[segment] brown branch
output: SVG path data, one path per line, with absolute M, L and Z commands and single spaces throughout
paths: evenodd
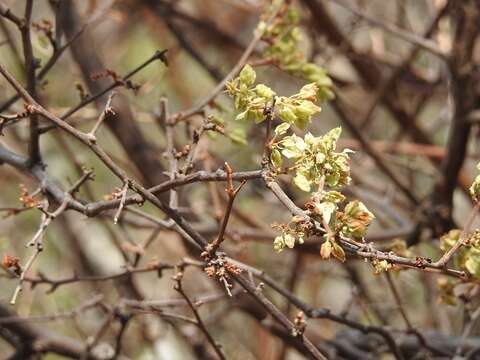
M 4 17 L 13 23 L 18 27 L 20 28 L 22 25 L 24 20 L 16 15 L 2 2 L 1 4 L 0 2 L 0 16 Z
M 145 267 L 139 268 L 134 268 L 126 267 L 125 271 L 110 275 L 79 275 L 75 273 L 71 277 L 67 277 L 62 279 L 52 279 L 43 274 L 39 274 L 38 277 L 25 277 L 24 282 L 30 283 L 32 287 L 43 284 L 50 286 L 48 293 L 52 293 L 62 286 L 82 282 L 101 282 L 129 277 L 135 274 L 140 274 L 154 272 L 161 274 L 163 270 L 171 270 L 180 265 L 185 266 L 191 265 L 198 266 L 193 262 L 185 260 L 178 264 L 156 263 L 150 264 Z
M 176 282 L 174 289 L 184 298 L 192 312 L 196 320 L 196 324 L 201 331 L 203 332 L 209 343 L 210 343 L 218 357 L 223 360 L 226 359 L 218 344 L 215 341 L 202 320 L 196 308 L 184 290 L 182 284 L 183 272 L 179 272 L 173 277 Z
M 399 256 L 391 253 L 387 253 L 374 249 L 371 244 L 358 244 L 345 237 L 340 236 L 340 244 L 346 249 L 344 250 L 353 255 L 372 260 L 385 260 L 392 264 L 407 268 L 415 269 L 419 271 L 426 271 L 446 274 L 452 276 L 460 278 L 465 280 L 469 278 L 469 275 L 463 271 L 445 268 L 432 263 L 429 259 L 419 257 L 412 259 Z M 303 218 L 307 221 L 314 222 L 305 211 L 296 206 L 276 182 L 264 175 L 264 180 L 267 186 L 287 209 L 294 215 Z M 320 229 L 320 231 L 325 232 L 325 229 Z
M 103 295 L 96 295 L 82 304 L 75 308 L 67 312 L 62 312 L 53 314 L 45 315 L 32 315 L 24 317 L 25 316 L 0 316 L 0 326 L 8 324 L 43 322 L 59 321 L 60 320 L 72 319 L 83 314 L 87 310 L 98 306 L 98 305 L 103 299 Z
M 410 331 L 414 329 L 410 320 L 409 319 L 402 303 L 400 295 L 394 283 L 391 275 L 387 272 L 385 275 L 387 282 L 392 293 L 396 304 L 408 330 L 410 330 Z
M 48 213 L 48 201 L 46 200 L 43 209 L 42 220 L 38 230 L 33 237 L 26 246 L 31 246 L 35 247 L 34 253 L 30 257 L 22 270 L 19 278 L 19 282 L 17 286 L 11 299 L 10 304 L 14 305 L 19 294 L 22 290 L 22 286 L 26 276 L 31 267 L 38 256 L 43 250 L 43 236 L 45 232 L 51 221 L 60 215 L 64 211 L 67 209 L 68 203 L 70 200 L 71 195 L 68 193 L 61 205 L 52 213 Z
M 117 94 L 113 91 L 109 96 L 104 110 L 101 114 L 93 127 L 87 135 L 91 138 L 91 141 L 96 141 L 96 137 L 95 135 L 98 129 L 107 116 L 108 115 L 115 115 L 115 111 L 112 107 L 112 103 L 113 97 Z
M 318 349 L 303 333 L 298 331 L 297 327 L 268 299 L 263 294 L 261 288 L 256 287 L 242 275 L 234 275 L 235 280 L 258 302 L 281 324 L 289 331 L 291 337 L 300 340 L 312 358 L 317 359 L 325 360 L 327 359 Z
M 343 1 L 337 0 L 328 0 L 348 10 L 357 16 L 358 16 L 370 24 L 394 35 L 395 36 L 415 45 L 435 55 L 443 60 L 447 60 L 447 55 L 442 50 L 438 48 L 437 44 L 430 40 L 428 40 L 416 34 L 411 33 L 400 28 L 394 25 L 381 21 L 366 14 L 360 10 L 353 6 L 347 5 Z
M 136 74 L 152 63 L 158 60 L 165 64 L 167 63 L 166 56 L 167 50 L 162 51 L 158 50 L 150 57 L 118 80 L 112 83 L 108 86 L 102 89 L 95 94 L 89 96 L 84 99 L 61 116 L 61 119 L 65 120 L 89 104 L 96 101 L 100 98 L 107 93 L 111 91 L 115 88 L 121 86 Z M 40 129 L 41 133 L 47 132 L 55 128 L 55 125 L 48 125 Z
M 223 219 L 220 228 L 218 236 L 210 243 L 206 246 L 205 251 L 204 257 L 211 258 L 216 252 L 220 246 L 223 241 L 228 222 L 230 217 L 235 199 L 238 193 L 246 182 L 245 180 L 236 188 L 234 188 L 233 183 L 233 176 L 232 178 L 233 171 L 229 164 L 225 162 L 225 167 L 227 175 L 227 183 L 226 192 L 228 196 L 228 200 Z

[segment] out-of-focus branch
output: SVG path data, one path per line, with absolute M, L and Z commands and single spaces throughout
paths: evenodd
M 39 353 L 50 352 L 65 356 L 79 359 L 83 356 L 85 348 L 83 344 L 69 337 L 61 336 L 42 327 L 42 328 L 33 325 L 28 322 L 8 322 L 4 324 L 0 324 L 0 330 L 3 329 L 13 334 L 15 341 L 12 337 L 12 345 L 18 349 L 22 349 L 23 356 L 27 357 Z M 0 304 L 0 319 L 7 318 L 18 317 L 12 311 L 2 304 Z M 101 360 L 95 356 L 91 356 L 92 359 Z M 8 337 L 3 337 L 8 340 Z
M 469 115 L 478 105 L 480 99 L 475 87 L 480 78 L 480 73 L 477 68 L 472 62 L 473 47 L 477 36 L 476 27 L 480 18 L 480 12 L 476 3 L 472 1 L 464 1 L 458 8 L 454 16 L 458 25 L 455 36 L 451 59 L 448 65 L 450 80 L 449 90 L 453 99 L 453 109 L 451 121 L 451 127 L 447 144 L 447 153 L 442 162 L 441 170 L 443 175 L 436 182 L 434 192 L 432 193 L 434 212 L 442 221 L 436 233 L 441 233 L 453 227 L 452 215 L 453 195 L 466 155 L 472 124 L 468 119 Z
M 433 54 L 446 61 L 447 56 L 442 50 L 438 48 L 437 44 L 430 40 L 424 38 L 418 35 L 411 33 L 400 28 L 392 24 L 383 22 L 366 14 L 360 10 L 352 6 L 350 6 L 339 0 L 328 0 L 348 10 L 354 14 L 358 16 L 370 24 L 396 36 L 421 48 L 428 51 Z

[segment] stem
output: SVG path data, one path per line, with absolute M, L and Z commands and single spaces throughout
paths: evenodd
M 433 266 L 441 268 L 446 266 L 447 264 L 454 255 L 462 246 L 466 245 L 466 241 L 472 225 L 480 208 L 480 202 L 477 201 L 472 209 L 466 222 L 463 229 L 458 241 L 436 262 L 433 265 Z

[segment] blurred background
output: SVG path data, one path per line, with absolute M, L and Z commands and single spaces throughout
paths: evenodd
M 478 112 L 479 10 L 477 1 L 419 0 L 300 0 L 286 2 L 298 13 L 299 49 L 305 61 L 326 69 L 333 82 L 334 100 L 324 102 L 309 129 L 316 137 L 339 125 L 344 129 L 338 146 L 355 150 L 351 163 L 353 181 L 345 191 L 349 198 L 362 200 L 376 216 L 367 238 L 379 249 L 396 251 L 409 257 L 424 256 L 436 259 L 441 253 L 437 239 L 451 228 L 461 228 L 473 204 L 467 191 L 478 170 Z M 67 117 L 70 124 L 87 133 L 103 110 L 111 90 L 95 96 L 114 83 L 114 117 L 102 124 L 96 134 L 98 143 L 128 174 L 147 187 L 168 181 L 165 124 L 162 120 L 162 104 L 167 104 L 169 114 L 180 116 L 207 97 L 238 62 L 255 35 L 255 29 L 271 1 L 247 0 L 39 1 L 32 1 L 31 24 L 31 46 L 37 67 L 36 99 L 52 113 L 62 116 L 93 94 L 96 98 Z M 199 327 L 178 317 L 193 315 L 173 286 L 175 270 L 153 271 L 159 263 L 177 264 L 186 258 L 195 259 L 193 251 L 165 215 L 147 203 L 125 208 L 118 224 L 114 224 L 115 208 L 91 217 L 69 209 L 53 221 L 45 232 L 44 249 L 29 272 L 29 280 L 14 307 L 8 304 L 18 282 L 8 269 L 0 271 L 0 301 L 8 310 L 25 317 L 67 313 L 71 315 L 31 324 L 87 345 L 93 338 L 92 353 L 99 358 L 162 359 L 213 359 L 217 357 Z M 392 327 L 406 358 L 445 358 L 423 346 L 408 331 L 408 321 L 448 354 L 458 348 L 457 337 L 467 337 L 460 354 L 480 346 L 475 329 L 475 297 L 467 285 L 458 286 L 439 275 L 412 270 L 376 275 L 371 265 L 351 256 L 345 263 L 320 258 L 318 240 L 276 254 L 272 243 L 276 233 L 269 225 L 288 221 L 291 215 L 266 188 L 261 179 L 253 179 L 240 191 L 227 229 L 224 249 L 234 258 L 265 272 L 308 304 L 327 309 L 363 324 Z M 299 359 L 307 357 L 298 346 L 285 340 L 270 316 L 242 296 L 234 286 L 232 300 L 219 283 L 207 277 L 200 266 L 186 266 L 182 286 L 191 299 L 206 301 L 197 309 L 209 331 L 229 359 Z M 174 139 L 177 152 L 195 150 L 191 171 L 216 171 L 227 161 L 235 171 L 260 170 L 266 127 L 234 120 L 237 114 L 230 98 L 223 92 L 201 112 L 176 125 Z M 95 179 L 82 185 L 76 197 L 87 202 L 114 199 L 123 186 L 87 147 L 57 128 L 48 129 L 49 123 L 41 118 L 40 150 L 48 178 L 65 190 L 81 177 L 83 167 L 94 170 Z M 37 190 L 40 182 L 28 172 L 5 164 L 0 167 L 0 256 L 15 256 L 23 265 L 33 250 L 25 246 L 37 230 L 43 214 L 36 208 L 25 208 L 20 198 Z M 337 322 L 321 319 L 308 321 L 307 334 L 331 359 L 394 358 L 383 342 Z M 215 237 L 227 202 L 224 182 L 202 182 L 178 187 L 179 210 L 209 241 Z M 290 73 L 263 54 L 268 43 L 260 40 L 248 60 L 255 68 L 258 82 L 267 84 L 280 95 L 291 96 L 309 81 Z M 4 12 L 0 18 L 0 62 L 23 84 L 29 84 L 22 33 Z M 4 123 L 0 146 L 27 157 L 30 130 L 26 118 Z M 2 78 L 0 82 L 0 114 L 9 115 L 24 111 L 23 100 L 12 99 L 16 91 Z M 299 311 L 267 286 L 263 292 L 293 320 Z M 280 183 L 286 192 L 300 207 L 309 199 L 285 175 Z M 0 332 L 0 358 L 20 358 L 8 337 Z M 220 117 L 223 132 L 205 131 L 195 140 L 206 116 Z M 22 18 L 28 1 L 5 1 L 2 6 Z M 102 306 L 72 311 L 102 293 Z M 165 48 L 168 65 L 152 56 Z M 41 358 L 58 360 L 64 356 L 50 352 Z M 72 279 L 55 287 L 51 280 Z

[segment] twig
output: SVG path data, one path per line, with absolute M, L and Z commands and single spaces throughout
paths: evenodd
M 19 294 L 22 290 L 22 287 L 26 274 L 29 270 L 33 264 L 33 263 L 39 254 L 39 253 L 44 249 L 39 246 L 38 245 L 35 249 L 34 253 L 31 255 L 22 271 L 21 276 L 20 274 L 19 282 L 15 289 L 10 301 L 10 305 L 15 305 L 17 298 Z
M 121 303 L 130 307 L 135 308 L 141 308 L 147 310 L 151 309 L 155 309 L 167 307 L 188 306 L 188 304 L 184 298 L 176 298 L 174 299 L 166 299 L 144 300 L 139 301 L 137 300 L 123 299 Z M 199 296 L 195 298 L 191 299 L 191 301 L 196 308 L 197 308 L 205 304 L 211 303 L 226 298 L 225 293 L 223 292 Z M 234 291 L 235 295 L 239 293 L 239 291 Z
M 93 180 L 94 180 L 94 173 L 92 169 L 88 170 L 85 170 L 80 178 L 72 185 L 68 191 L 69 195 L 74 195 L 86 181 Z
M 54 52 L 45 65 L 39 72 L 36 78 L 37 79 L 37 83 L 43 79 L 49 72 L 60 58 L 61 56 L 70 46 L 84 31 L 87 25 L 86 23 L 79 31 L 72 36 L 70 40 L 69 40 L 62 46 L 55 48 Z M 0 105 L 0 112 L 4 111 L 7 109 L 20 98 L 19 94 L 15 94 L 2 105 Z
M 32 287 L 44 284 L 51 286 L 47 293 L 52 293 L 57 290 L 60 286 L 83 282 L 101 282 L 129 277 L 135 274 L 140 274 L 154 272 L 160 274 L 165 270 L 171 270 L 179 266 L 201 266 L 192 262 L 183 261 L 179 264 L 153 263 L 144 267 L 136 268 L 126 267 L 124 271 L 110 275 L 99 275 L 83 276 L 75 273 L 69 277 L 58 279 L 52 279 L 41 273 L 36 277 L 31 277 L 25 276 L 24 281 L 30 283 Z
M 384 274 L 386 278 L 390 289 L 393 295 L 398 308 L 407 328 L 407 330 L 413 330 L 414 328 L 411 323 L 404 308 L 399 294 L 397 288 L 396 288 L 391 276 L 388 272 Z
M 117 224 L 121 215 L 123 209 L 125 205 L 125 201 L 127 196 L 128 188 L 128 181 L 126 181 L 120 193 L 121 197 L 120 196 L 120 201 L 118 209 L 114 217 L 114 224 Z
M 42 315 L 36 316 L 34 315 L 26 317 L 14 316 L 4 317 L 0 317 L 0 325 L 7 324 L 20 323 L 41 322 L 45 322 L 62 320 L 75 318 L 87 310 L 96 307 L 103 299 L 103 295 L 97 295 L 70 311 L 47 315 Z
M 445 267 L 450 260 L 453 256 L 460 248 L 460 247 L 465 246 L 468 239 L 468 235 L 471 227 L 480 208 L 480 203 L 478 200 L 474 205 L 465 224 L 458 241 L 445 253 L 442 256 L 439 260 L 432 265 L 439 268 Z
M 114 82 L 97 93 L 89 96 L 76 105 L 61 116 L 61 120 L 65 120 L 84 107 L 89 104 L 100 98 L 107 93 L 115 88 L 120 86 L 123 84 L 136 74 L 152 63 L 158 60 L 162 61 L 165 65 L 167 63 L 166 56 L 167 50 L 158 50 L 149 58 L 125 75 L 121 77 L 119 81 Z M 47 132 L 55 128 L 55 125 L 47 125 L 40 129 L 41 133 Z
M 411 33 L 391 24 L 385 23 L 364 13 L 356 8 L 352 6 L 346 5 L 343 1 L 335 0 L 328 0 L 348 10 L 354 14 L 360 17 L 369 23 L 386 31 L 404 40 L 420 47 L 439 57 L 440 59 L 445 60 L 447 59 L 447 55 L 432 41 Z
M 121 327 L 117 335 L 116 339 L 115 348 L 115 352 L 113 356 L 112 355 L 112 359 L 117 359 L 120 354 L 122 347 L 122 342 L 123 338 L 131 319 L 132 319 L 132 314 L 127 314 L 121 313 L 118 309 L 116 312 L 116 316 L 119 321 L 120 321 Z
M 96 141 L 96 132 L 101 124 L 105 119 L 108 115 L 114 115 L 115 113 L 114 109 L 111 106 L 112 101 L 116 93 L 112 92 L 109 96 L 104 110 L 99 117 L 97 121 L 91 130 L 87 135 L 91 138 L 91 141 Z
M 14 305 L 19 294 L 22 290 L 22 285 L 26 278 L 26 275 L 30 269 L 38 255 L 43 251 L 43 236 L 47 228 L 53 220 L 65 211 L 66 211 L 69 205 L 72 200 L 72 196 L 85 181 L 91 178 L 92 171 L 86 171 L 84 175 L 66 192 L 63 198 L 63 201 L 53 213 L 48 212 L 48 208 L 49 204 L 47 199 L 44 204 L 40 209 L 42 210 L 42 220 L 39 228 L 31 240 L 27 243 L 26 247 L 34 246 L 35 248 L 34 252 L 27 262 L 20 275 L 18 284 L 11 299 L 10 304 Z
M 160 110 L 161 114 L 159 120 L 165 128 L 166 144 L 167 142 L 165 154 L 168 160 L 169 166 L 169 174 L 170 180 L 174 180 L 176 178 L 178 170 L 178 162 L 174 152 L 176 152 L 174 143 L 175 141 L 175 123 L 169 119 L 168 104 L 167 99 L 162 98 L 160 102 Z M 176 189 L 170 190 L 169 206 L 175 209 L 178 207 L 178 195 Z
M 166 181 L 163 183 L 152 187 L 147 190 L 155 194 L 159 194 L 168 191 L 177 187 L 194 183 L 199 182 L 226 181 L 227 175 L 225 171 L 219 169 L 218 171 L 212 172 L 199 171 L 188 175 L 178 175 L 175 179 Z M 105 201 L 100 201 L 93 203 L 87 204 L 83 212 L 88 216 L 94 216 L 103 211 L 118 207 L 120 200 L 116 199 L 117 200 Z M 261 178 L 262 170 L 253 170 L 255 171 L 236 172 L 232 174 L 232 179 L 236 181 L 243 181 Z M 126 198 L 125 205 L 140 204 L 146 200 L 141 196 L 136 194 Z
M 33 0 L 28 0 L 26 1 L 24 18 L 22 24 L 19 28 L 21 34 L 23 50 L 25 61 L 25 69 L 27 81 L 27 85 L 26 87 L 30 95 L 37 100 L 36 77 L 36 70 L 38 66 L 38 60 L 34 57 L 31 36 L 31 18 L 33 7 Z M 41 163 L 41 157 L 39 143 L 38 115 L 33 113 L 30 116 L 30 127 L 29 156 L 29 160 L 31 164 Z
M 210 92 L 208 96 L 203 99 L 196 105 L 190 109 L 172 115 L 176 122 L 187 119 L 193 115 L 201 113 L 203 108 L 212 102 L 223 89 L 226 83 L 238 74 L 248 60 L 248 59 L 261 39 L 265 31 L 277 16 L 281 8 L 280 5 L 266 21 L 262 31 L 256 31 L 251 41 L 236 64 L 220 83 Z
M 211 345 L 215 351 L 215 352 L 220 359 L 226 359 L 218 344 L 215 341 L 209 332 L 201 318 L 196 308 L 184 290 L 182 284 L 183 272 L 179 272 L 173 277 L 176 282 L 174 289 L 184 298 L 192 312 L 196 320 L 196 324 L 198 327 L 204 334 L 208 341 Z
M 205 120 L 200 128 L 193 130 L 192 142 L 188 145 L 188 153 L 185 161 L 182 167 L 179 172 L 180 173 L 186 175 L 193 169 L 195 157 L 196 158 L 198 145 L 202 136 L 203 136 L 205 132 L 209 130 L 216 131 L 224 135 L 224 130 L 217 125 L 209 122 Z
M 274 180 L 270 178 L 264 173 L 263 178 L 268 189 L 270 189 L 272 192 L 278 199 L 293 215 L 298 216 L 302 218 L 307 218 L 306 212 L 301 209 L 294 204 L 292 200 L 288 197 L 278 184 Z
M 68 203 L 70 199 L 69 193 L 65 198 L 63 203 L 56 209 L 54 213 L 48 213 L 48 202 L 46 199 L 43 208 L 42 220 L 38 230 L 33 237 L 26 246 L 34 246 L 35 248 L 34 253 L 30 257 L 22 271 L 19 278 L 19 282 L 15 290 L 10 302 L 11 305 L 14 305 L 20 292 L 22 291 L 22 286 L 25 279 L 26 275 L 30 269 L 33 263 L 38 256 L 43 250 L 43 243 L 42 238 L 45 231 L 53 219 L 54 219 L 67 209 Z
M 225 167 L 227 175 L 227 185 L 226 192 L 228 196 L 228 200 L 227 205 L 223 219 L 220 228 L 219 233 L 215 240 L 208 244 L 205 249 L 206 254 L 204 255 L 208 258 L 212 257 L 216 252 L 223 241 L 226 229 L 230 216 L 236 196 L 246 182 L 245 180 L 236 188 L 234 188 L 232 175 L 233 171 L 229 164 L 225 162 Z
M 301 332 L 299 332 L 295 325 L 269 300 L 264 296 L 261 287 L 257 287 L 252 284 L 243 275 L 234 275 L 235 280 L 251 295 L 280 323 L 289 331 L 291 336 L 300 340 L 304 344 L 305 348 L 314 359 L 328 360 L 309 339 Z
M 5 4 L 1 3 L 0 4 L 0 14 L 3 18 L 4 17 L 13 23 L 18 27 L 20 28 L 21 27 L 23 23 L 23 19 L 22 19 L 13 13 Z
M 103 335 L 107 332 L 108 328 L 112 322 L 115 318 L 114 310 L 109 307 L 105 306 L 102 308 L 107 312 L 107 316 L 103 321 L 101 325 L 96 332 L 96 333 L 88 337 L 85 351 L 84 356 L 80 360 L 88 360 L 91 352 L 95 346 L 100 340 Z

